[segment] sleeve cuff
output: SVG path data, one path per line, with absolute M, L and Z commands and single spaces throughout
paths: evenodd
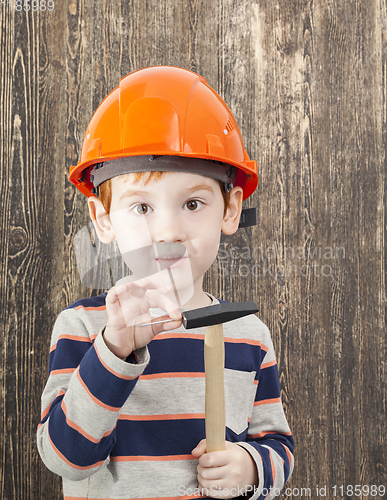
M 262 459 L 260 455 L 254 447 L 249 444 L 245 442 L 237 442 L 237 444 L 246 450 L 250 454 L 254 461 L 256 465 L 258 473 L 258 487 L 253 488 L 253 495 L 249 496 L 249 492 L 247 492 L 248 498 L 250 500 L 254 500 L 258 499 L 261 495 L 263 491 L 264 479 L 264 475 Z
M 106 365 L 109 370 L 116 373 L 121 376 L 125 377 L 134 378 L 141 375 L 150 361 L 150 355 L 147 347 L 140 348 L 133 353 L 137 362 L 136 364 L 128 362 L 117 357 L 107 346 L 103 337 L 104 328 L 98 335 L 95 340 L 95 346 L 102 363 Z

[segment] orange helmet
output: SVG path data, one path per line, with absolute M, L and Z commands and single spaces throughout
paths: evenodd
M 87 128 L 81 151 L 81 157 L 77 166 L 70 167 L 70 179 L 79 190 L 88 197 L 92 195 L 93 184 L 90 176 L 91 166 L 121 158 L 154 155 L 198 158 L 227 164 L 237 168 L 236 178 L 234 184 L 242 187 L 244 200 L 253 193 L 258 184 L 257 165 L 255 161 L 251 161 L 245 149 L 239 128 L 231 112 L 223 100 L 208 84 L 204 78 L 186 69 L 166 66 L 157 66 L 136 71 L 121 79 L 119 86 L 112 91 L 98 107 Z

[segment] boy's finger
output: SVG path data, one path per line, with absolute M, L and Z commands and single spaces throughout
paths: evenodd
M 145 324 L 144 320 L 137 324 L 142 329 L 151 327 L 154 334 L 155 335 L 156 335 L 163 332 L 173 330 L 180 327 L 182 325 L 182 321 L 181 318 L 173 320 L 172 317 L 171 320 L 164 321 L 160 323 L 149 324 L 152 322 L 147 321 Z M 166 315 L 165 318 L 171 317 L 171 316 Z
M 181 325 L 181 321 L 172 321 L 170 322 L 161 324 L 157 324 L 153 326 L 145 326 L 145 327 L 136 325 L 136 326 L 142 330 L 139 331 L 143 332 L 147 328 L 151 328 L 153 336 L 155 336 L 161 333 L 179 328 Z
M 119 313 L 121 308 L 120 302 L 119 300 L 119 296 L 115 287 L 113 287 L 109 292 L 106 297 L 106 306 L 109 312 L 114 315 Z
M 163 323 L 161 326 L 162 326 L 162 332 L 176 329 L 180 327 L 182 323 L 181 319 L 173 321 L 167 323 Z
M 197 472 L 200 477 L 201 478 L 206 481 L 214 482 L 215 481 L 220 481 L 224 479 L 225 477 L 224 472 L 222 467 L 203 467 L 199 464 L 197 467 Z
M 210 467 L 222 467 L 228 464 L 230 460 L 230 456 L 229 455 L 228 450 L 224 450 L 220 451 L 216 451 L 203 454 L 199 459 L 199 463 L 201 466 L 206 468 Z
M 192 451 L 192 455 L 196 457 L 200 457 L 202 455 L 206 452 L 206 439 L 202 439 L 198 444 Z

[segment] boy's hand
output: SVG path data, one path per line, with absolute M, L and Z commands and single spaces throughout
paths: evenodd
M 226 441 L 226 449 L 222 451 L 218 451 L 206 453 L 206 441 L 204 438 L 192 452 L 193 457 L 199 458 L 198 472 L 197 476 L 199 487 L 204 490 L 203 494 L 216 498 L 223 499 L 227 499 L 244 493 L 246 487 L 251 487 L 258 486 L 258 475 L 256 465 L 249 453 L 243 448 L 234 443 Z
M 104 340 L 108 347 L 114 354 L 122 359 L 126 359 L 129 354 L 135 350 L 145 346 L 160 332 L 177 328 L 181 325 L 181 313 L 174 303 L 164 295 L 171 291 L 171 286 L 154 275 L 153 276 L 115 287 L 110 290 L 106 298 L 106 308 L 108 315 L 108 321 L 104 333 Z M 139 327 L 141 323 L 148 322 L 151 318 L 149 308 L 160 308 L 167 312 L 171 318 L 177 320 L 169 323 Z

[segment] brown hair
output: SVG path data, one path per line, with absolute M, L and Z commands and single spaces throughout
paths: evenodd
M 111 202 L 112 198 L 111 179 L 108 179 L 102 183 L 99 187 L 99 195 L 98 197 L 102 203 L 105 210 L 108 215 L 110 211 Z M 151 180 L 159 180 L 165 174 L 170 172 L 152 171 L 147 172 L 137 172 L 130 174 L 123 174 L 126 175 L 132 175 L 134 179 L 134 183 L 136 183 L 143 179 L 145 185 Z M 219 182 L 224 201 L 224 216 L 229 205 L 230 197 L 230 193 L 225 191 L 224 182 L 220 181 Z

